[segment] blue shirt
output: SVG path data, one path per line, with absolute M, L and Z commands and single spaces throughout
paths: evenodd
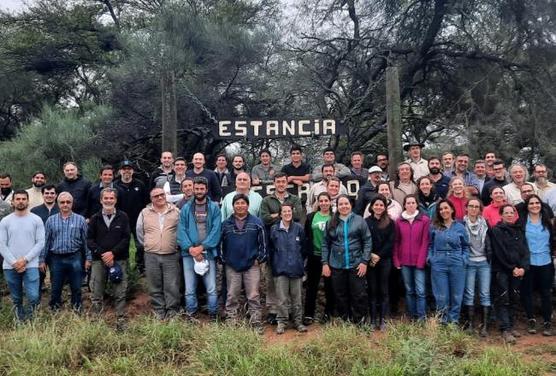
M 530 253 L 530 265 L 537 266 L 543 266 L 551 263 L 550 244 L 550 232 L 544 228 L 542 222 L 536 224 L 531 222 L 529 216 L 526 225 L 526 238 Z
M 431 225 L 429 233 L 429 252 L 462 252 L 467 259 L 469 251 L 469 241 L 467 233 L 464 226 L 461 222 L 454 221 L 448 229 L 439 229 Z
M 86 256 L 86 260 L 91 261 L 92 257 L 91 253 L 87 246 L 87 225 L 84 217 L 76 213 L 72 212 L 69 217 L 64 219 L 60 213 L 52 216 L 46 221 L 45 230 L 46 234 L 45 239 L 45 246 L 40 256 L 40 263 L 45 262 L 48 253 L 59 255 L 65 255 L 77 252 L 83 252 Z

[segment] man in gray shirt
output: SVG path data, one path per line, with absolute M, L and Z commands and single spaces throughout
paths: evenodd
M 45 240 L 45 232 L 43 223 L 40 217 L 28 211 L 29 201 L 28 193 L 24 190 L 16 190 L 12 199 L 13 213 L 3 218 L 0 224 L 0 252 L 4 258 L 3 267 L 5 276 L 15 309 L 16 318 L 20 321 L 30 318 L 35 308 L 40 303 L 39 286 L 39 255 L 44 246 Z M 28 310 L 23 307 L 23 294 L 24 290 L 30 306 Z

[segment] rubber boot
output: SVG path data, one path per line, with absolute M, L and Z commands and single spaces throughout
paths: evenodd
M 480 332 L 480 336 L 483 337 L 487 337 L 488 335 L 488 325 L 489 319 L 490 307 L 486 306 L 482 306 L 482 324 Z
M 474 316 L 475 318 L 474 306 L 466 306 L 467 308 L 467 326 L 466 331 L 469 333 L 473 333 L 474 327 Z

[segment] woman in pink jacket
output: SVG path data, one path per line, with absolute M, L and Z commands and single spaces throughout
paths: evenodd
M 395 239 L 393 251 L 393 263 L 396 268 L 401 270 L 406 292 L 406 304 L 408 312 L 412 319 L 424 320 L 426 311 L 425 276 L 425 268 L 427 257 L 429 237 L 429 230 L 430 220 L 425 214 L 418 212 L 418 205 L 417 196 L 410 194 L 405 197 L 403 201 L 403 206 L 404 210 L 395 224 Z

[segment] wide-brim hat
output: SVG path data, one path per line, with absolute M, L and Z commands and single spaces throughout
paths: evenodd
M 426 146 L 422 143 L 417 141 L 410 141 L 410 142 L 406 144 L 403 146 L 403 150 L 407 152 L 410 148 L 410 147 L 415 146 L 419 146 L 421 149 L 425 147 Z

